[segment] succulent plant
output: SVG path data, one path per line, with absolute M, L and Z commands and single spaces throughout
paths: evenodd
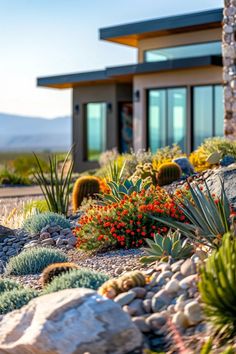
M 56 226 L 57 225 L 62 227 L 63 228 L 70 228 L 70 222 L 62 215 L 56 213 L 50 212 L 46 212 L 44 213 L 37 213 L 32 215 L 25 220 L 22 226 L 25 230 L 32 234 L 34 234 L 39 233 L 42 229 L 48 225 L 52 226 Z
M 68 262 L 64 262 L 62 263 L 55 263 L 48 266 L 44 269 L 40 280 L 41 284 L 44 286 L 48 284 L 57 276 L 59 276 L 74 269 L 79 269 L 80 267 L 74 263 Z
M 114 278 L 107 281 L 99 288 L 98 293 L 101 295 L 106 297 L 110 299 L 114 299 L 119 293 L 125 292 L 135 287 L 142 287 L 146 285 L 146 278 L 144 274 L 142 272 L 138 271 L 132 271 L 126 273 L 120 277 L 118 278 Z
M 0 296 L 3 292 L 8 291 L 15 289 L 22 289 L 23 287 L 22 285 L 11 279 L 6 278 L 0 279 Z
M 157 175 L 157 182 L 159 186 L 167 185 L 177 180 L 181 177 L 182 173 L 182 171 L 180 167 L 177 163 L 171 162 L 167 163 L 164 163 L 159 167 Z
M 85 176 L 83 177 L 78 178 L 74 185 L 73 189 L 72 198 L 73 211 L 77 211 L 82 202 L 84 198 L 93 197 L 94 197 L 94 195 L 98 194 L 100 190 L 100 179 L 94 176 Z
M 30 248 L 22 252 L 18 255 L 11 258 L 10 259 L 6 266 L 6 275 L 19 275 L 36 274 L 40 273 L 49 265 L 54 263 L 63 262 L 67 262 L 67 257 L 64 253 L 60 251 L 55 249 L 38 247 L 36 248 Z
M 236 332 L 236 255 L 236 237 L 228 233 L 224 235 L 221 247 L 213 252 L 213 253 L 207 260 L 204 266 L 201 267 L 200 274 L 199 289 L 204 307 L 205 314 L 214 327 L 216 333 L 219 337 L 222 336 L 223 338 L 235 336 Z
M 107 204 L 111 203 L 115 203 L 123 199 L 125 195 L 130 195 L 134 192 L 140 193 L 142 189 L 147 189 L 150 187 L 151 183 L 146 183 L 140 178 L 139 180 L 134 183 L 134 182 L 129 179 L 126 179 L 123 184 L 118 184 L 113 181 L 112 182 L 108 182 L 107 184 L 110 188 L 112 194 L 105 194 L 101 196 L 104 203 Z
M 189 222 L 188 224 L 179 222 L 169 218 L 162 218 L 150 215 L 154 219 L 173 229 L 178 229 L 186 237 L 194 241 L 200 242 L 212 248 L 217 248 L 221 245 L 222 236 L 229 231 L 230 225 L 230 206 L 224 188 L 223 182 L 221 180 L 221 194 L 216 203 L 210 191 L 206 182 L 205 183 L 205 188 L 206 192 L 201 191 L 198 185 L 192 185 L 188 183 L 189 190 L 193 201 L 191 201 L 186 197 L 182 200 L 176 200 L 176 202 Z
M 12 311 L 16 309 L 18 309 L 27 304 L 29 301 L 38 296 L 38 292 L 34 290 L 28 288 L 25 288 L 21 289 L 15 289 L 8 291 L 3 292 L 0 296 L 0 314 L 5 314 Z
M 50 293 L 70 288 L 88 288 L 96 290 L 106 281 L 108 280 L 108 276 L 102 273 L 88 270 L 86 269 L 80 269 L 78 270 L 72 270 L 66 273 L 54 278 L 50 284 L 45 287 L 43 293 Z
M 147 245 L 148 243 L 149 248 L 144 248 L 145 252 L 148 256 L 144 256 L 139 260 L 143 263 L 149 263 L 157 261 L 167 261 L 171 259 L 175 261 L 182 259 L 188 258 L 193 254 L 194 250 L 193 245 L 189 244 L 187 238 L 183 241 L 181 238 L 181 234 L 178 230 L 173 233 L 170 230 L 167 235 L 163 236 L 156 233 L 153 240 L 146 239 Z

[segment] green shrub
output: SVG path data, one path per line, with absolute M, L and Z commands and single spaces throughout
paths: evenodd
M 21 285 L 15 281 L 14 280 L 5 278 L 6 279 L 0 279 L 0 294 L 1 294 L 6 291 L 10 291 L 14 289 L 16 290 L 24 288 Z
M 44 172 L 43 167 L 37 155 L 34 154 L 35 160 L 37 166 L 34 173 L 34 176 L 41 189 L 43 193 L 49 209 L 52 212 L 63 214 L 67 214 L 69 206 L 69 197 L 71 189 L 70 185 L 71 181 L 73 168 L 74 164 L 73 161 L 70 161 L 70 157 L 71 149 L 64 159 L 62 166 L 61 167 L 58 160 L 57 155 L 49 156 L 49 176 L 50 182 L 48 185 L 48 181 Z
M 55 263 L 66 262 L 68 257 L 62 252 L 58 250 L 49 248 L 41 248 L 37 248 L 27 249 L 18 255 L 10 259 L 6 266 L 6 274 L 11 275 L 18 275 L 37 274 L 42 272 L 44 268 L 51 264 Z
M 12 311 L 16 309 L 18 309 L 27 304 L 29 301 L 38 296 L 38 292 L 29 288 L 26 288 L 22 289 L 15 289 L 8 291 L 3 292 L 5 293 L 0 294 L 0 314 L 5 314 Z
M 204 307 L 204 311 L 207 318 L 213 325 L 218 336 L 227 337 L 233 337 L 236 333 L 236 253 L 236 241 L 235 236 L 231 236 L 230 233 L 226 233 L 223 238 L 222 246 L 211 255 L 207 260 L 205 265 L 200 269 L 200 277 L 199 288 Z
M 39 233 L 42 229 L 48 225 L 53 226 L 57 225 L 62 227 L 63 228 L 70 228 L 70 222 L 62 215 L 51 212 L 47 212 L 39 214 L 35 214 L 27 218 L 24 222 L 22 227 L 27 231 L 32 234 Z
M 12 172 L 5 168 L 6 169 L 1 170 L 0 173 L 0 186 L 1 184 L 12 185 L 29 185 L 30 183 L 29 179 L 26 177 L 21 176 L 13 172 Z
M 25 217 L 29 216 L 33 214 L 37 214 L 47 212 L 49 211 L 48 206 L 45 199 L 43 200 L 33 200 L 29 201 L 24 204 L 24 208 L 23 213 Z
M 28 176 L 34 172 L 37 166 L 37 164 L 33 155 L 29 154 L 25 155 L 23 155 L 15 158 L 12 163 L 15 173 L 16 173 L 22 176 Z M 45 159 L 43 159 L 39 157 L 40 164 L 42 167 L 43 171 L 48 172 L 49 170 L 49 166 Z
M 81 269 L 77 270 L 71 270 L 71 271 L 60 276 L 54 278 L 50 284 L 44 289 L 44 293 L 50 293 L 70 288 L 88 288 L 96 290 L 106 281 L 108 280 L 108 276 L 102 273 L 92 271 L 84 269 Z

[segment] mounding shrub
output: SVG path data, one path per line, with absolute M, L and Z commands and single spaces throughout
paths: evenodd
M 44 213 L 38 213 L 31 216 L 27 218 L 24 222 L 22 227 L 31 234 L 35 234 L 40 232 L 42 229 L 48 225 L 53 226 L 59 225 L 63 228 L 70 228 L 70 222 L 62 215 L 56 213 L 50 212 L 46 212 Z
M 4 279 L 0 279 L 0 295 L 5 292 L 8 291 L 15 290 L 13 289 L 18 290 L 23 288 L 23 286 L 22 285 L 11 279 L 5 278 Z
M 10 259 L 6 266 L 6 274 L 11 275 L 19 275 L 36 274 L 40 273 L 49 265 L 54 263 L 67 262 L 67 257 L 64 253 L 60 251 L 55 249 L 38 247 L 36 248 L 27 249 L 18 255 Z
M 235 336 L 236 332 L 236 275 L 235 271 L 236 267 L 236 241 L 235 236 L 233 236 L 229 233 L 224 235 L 221 247 L 212 254 L 207 260 L 205 265 L 200 269 L 200 277 L 199 288 L 204 307 L 204 311 L 207 318 L 212 324 L 217 335 L 227 339 Z
M 0 296 L 0 314 L 5 314 L 12 311 L 16 309 L 19 309 L 28 303 L 29 301 L 38 296 L 38 292 L 29 288 L 24 288 L 22 289 L 15 289 L 8 291 L 3 292 Z
M 47 286 L 45 288 L 43 292 L 44 293 L 51 293 L 70 288 L 88 288 L 96 290 L 105 282 L 108 280 L 108 276 L 102 273 L 98 272 L 91 271 L 86 269 L 81 269 L 77 270 L 72 270 L 60 276 L 54 278 L 51 283 Z

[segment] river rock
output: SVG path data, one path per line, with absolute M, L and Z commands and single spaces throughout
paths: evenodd
M 27 354 L 31 353 L 38 354 L 46 353 L 55 354 L 80 354 L 84 353 L 97 354 L 123 354 L 134 351 L 140 348 L 142 344 L 142 334 L 134 324 L 128 315 L 123 312 L 119 305 L 112 301 L 99 296 L 95 291 L 88 289 L 68 289 L 55 293 L 46 295 L 35 299 L 25 306 L 4 316 L 0 324 L 0 353 L 9 354 Z

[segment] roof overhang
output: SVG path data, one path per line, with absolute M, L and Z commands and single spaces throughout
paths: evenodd
M 159 18 L 150 20 L 109 27 L 100 29 L 100 39 L 108 41 L 127 45 L 137 47 L 139 40 L 143 39 L 189 31 L 204 30 L 204 29 L 217 28 L 221 26 L 223 18 L 223 9 L 217 9 L 175 16 Z
M 99 84 L 117 83 L 121 82 L 132 83 L 132 79 L 134 75 L 138 75 L 162 72 L 167 71 L 185 69 L 189 69 L 213 66 L 222 66 L 222 56 L 203 56 L 205 57 L 200 57 L 181 59 L 172 60 L 160 62 L 149 62 L 131 65 L 113 67 L 109 67 L 104 70 L 91 72 L 78 73 L 65 75 L 37 78 L 37 86 L 62 89 L 83 86 L 89 86 Z

